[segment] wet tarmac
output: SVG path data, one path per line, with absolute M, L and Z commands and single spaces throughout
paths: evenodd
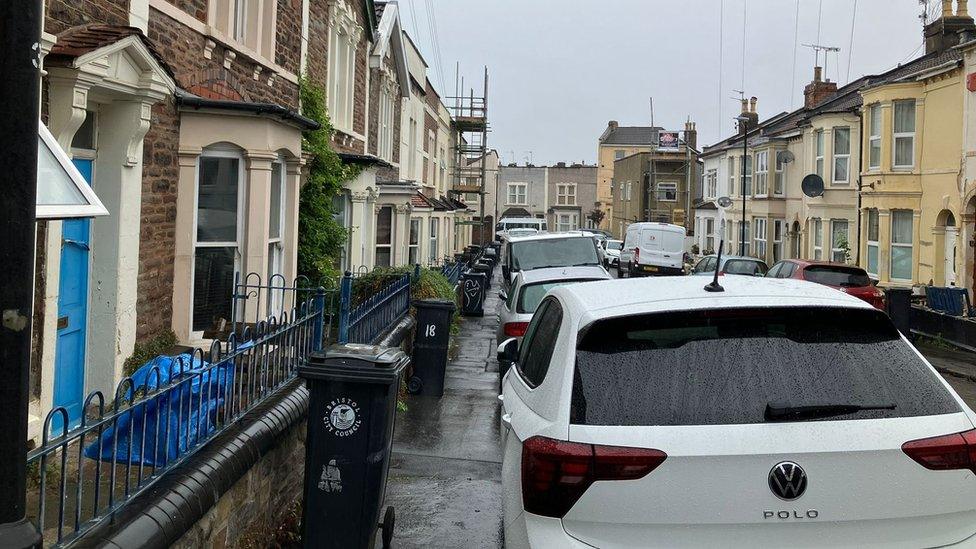
M 444 397 L 409 396 L 406 400 L 407 410 L 398 414 L 394 437 L 393 453 L 388 480 L 386 504 L 395 506 L 396 520 L 393 546 L 399 548 L 489 548 L 502 546 L 501 451 L 499 444 L 499 409 L 497 400 L 498 372 L 495 350 L 497 284 L 493 284 L 485 303 L 485 318 L 464 317 L 458 337 L 458 356 L 448 363 Z

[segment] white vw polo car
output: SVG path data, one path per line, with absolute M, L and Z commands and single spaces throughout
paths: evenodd
M 701 276 L 590 282 L 556 288 L 542 301 L 517 351 L 515 342 L 502 343 L 499 352 L 517 361 L 504 380 L 502 399 L 504 526 L 506 547 L 935 547 L 976 545 L 976 432 L 973 413 L 917 351 L 895 329 L 886 315 L 860 300 L 826 287 L 801 281 L 724 277 L 722 292 L 705 292 Z

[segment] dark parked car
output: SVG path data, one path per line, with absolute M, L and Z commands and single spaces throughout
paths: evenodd
M 721 259 L 721 265 L 718 264 L 718 257 L 715 255 L 709 255 L 702 258 L 691 271 L 690 275 L 713 275 L 718 266 L 720 276 L 727 275 L 764 276 L 768 269 L 766 263 L 756 258 L 741 256 L 727 256 L 723 255 Z

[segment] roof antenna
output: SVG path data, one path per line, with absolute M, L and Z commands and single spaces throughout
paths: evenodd
M 724 242 L 723 238 L 720 242 L 718 250 L 716 267 L 713 281 L 704 287 L 704 290 L 710 292 L 724 292 L 724 288 L 718 283 L 718 277 L 720 269 Z

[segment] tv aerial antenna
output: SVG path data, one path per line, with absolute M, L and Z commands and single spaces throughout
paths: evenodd
M 817 44 L 803 44 L 804 47 L 810 48 L 815 51 L 815 66 L 820 66 L 820 52 L 824 52 L 824 69 L 823 71 L 825 79 L 827 74 L 827 54 L 832 52 L 835 53 L 839 53 L 840 49 L 839 47 Z

